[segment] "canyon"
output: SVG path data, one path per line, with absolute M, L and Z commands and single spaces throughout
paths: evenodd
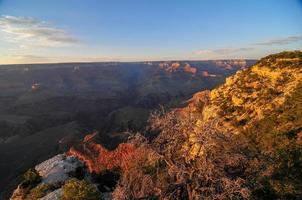
M 161 105 L 168 109 L 185 106 L 194 93 L 206 89 L 211 89 L 224 82 L 225 77 L 232 75 L 238 70 L 247 68 L 256 62 L 255 60 L 215 60 L 211 61 L 174 61 L 140 62 L 76 63 L 48 64 L 6 65 L 0 66 L 0 161 L 1 191 L 7 195 L 16 185 L 20 180 L 20 175 L 27 169 L 52 156 L 66 151 L 72 146 L 79 143 L 87 133 L 97 131 L 99 136 L 98 142 L 110 150 L 115 148 L 118 144 L 126 140 L 130 133 L 128 132 L 142 131 L 146 125 L 150 112 Z

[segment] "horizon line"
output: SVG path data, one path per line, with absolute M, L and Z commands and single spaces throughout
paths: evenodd
M 262 58 L 255 59 L 257 58 L 225 58 L 221 59 L 178 59 L 172 60 L 174 59 L 160 60 L 147 60 L 129 61 L 115 61 L 111 60 L 105 61 L 79 61 L 61 62 L 42 62 L 24 63 L 19 63 L 1 64 L 0 62 L 0 66 L 22 65 L 30 65 L 57 64 L 84 64 L 103 63 L 137 63 L 156 62 L 182 62 L 189 61 L 187 62 L 194 61 L 196 62 L 201 61 L 218 61 L 237 60 L 252 60 L 257 61 L 255 60 L 259 60 Z

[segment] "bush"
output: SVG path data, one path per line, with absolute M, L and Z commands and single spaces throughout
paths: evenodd
M 28 195 L 32 188 L 34 188 L 41 182 L 41 178 L 37 171 L 34 169 L 28 169 L 23 175 L 23 180 L 20 185 L 20 190 L 22 194 L 21 193 L 22 198 L 24 198 Z
M 63 193 L 61 198 L 59 199 L 62 200 L 99 200 L 100 198 L 100 194 L 96 187 L 85 180 L 81 180 L 81 181 L 77 179 L 69 179 L 71 180 L 66 181 L 63 187 Z
M 38 200 L 40 198 L 44 197 L 47 193 L 53 189 L 54 189 L 51 185 L 45 184 L 41 184 L 37 186 L 31 190 L 30 191 L 28 195 L 26 196 L 25 200 Z
M 32 169 L 27 170 L 23 176 L 25 181 L 28 181 L 30 183 L 37 183 L 41 181 L 41 178 L 39 174 L 36 170 L 31 168 Z
M 41 176 L 39 174 L 36 170 L 31 168 L 31 169 L 28 170 L 24 173 L 23 178 L 24 179 L 22 183 L 21 182 L 21 187 L 26 188 L 32 188 L 36 186 L 41 180 Z

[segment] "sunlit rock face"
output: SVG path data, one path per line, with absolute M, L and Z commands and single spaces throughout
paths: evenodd
M 197 131 L 210 120 L 218 118 L 222 121 L 224 129 L 235 134 L 239 134 L 245 131 L 249 131 L 254 130 L 256 126 L 265 126 L 257 134 L 265 135 L 269 133 L 273 135 L 277 132 L 288 132 L 302 125 L 301 96 L 302 73 L 301 62 L 301 52 L 289 52 L 290 55 L 283 53 L 267 56 L 251 67 L 243 70 L 237 71 L 235 75 L 227 78 L 224 84 L 208 92 L 205 91 L 196 93 L 190 101 L 188 106 L 182 110 L 188 114 L 195 113 L 199 114 L 199 118 L 196 123 Z M 216 64 L 222 67 L 228 66 L 229 62 L 217 61 Z M 244 67 L 245 61 L 230 62 L 233 63 Z M 191 133 L 192 137 L 196 137 L 195 133 Z M 294 58 L 290 58 L 290 56 L 298 56 Z M 268 119 L 272 121 L 268 123 Z M 193 147 L 197 145 L 192 144 Z

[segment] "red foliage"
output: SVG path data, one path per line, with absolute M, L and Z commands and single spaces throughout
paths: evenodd
M 96 143 L 93 138 L 94 138 L 95 134 L 90 134 L 85 137 L 83 142 L 79 145 L 70 149 L 67 154 L 68 155 L 76 156 L 76 157 L 84 162 L 88 168 L 90 172 L 94 172 L 98 174 L 105 170 L 119 169 L 122 171 L 126 171 L 129 167 L 129 160 L 134 153 L 135 153 L 136 149 L 134 145 L 129 143 L 123 143 L 118 146 L 115 150 L 111 151 L 107 150 L 106 148 L 101 145 Z

